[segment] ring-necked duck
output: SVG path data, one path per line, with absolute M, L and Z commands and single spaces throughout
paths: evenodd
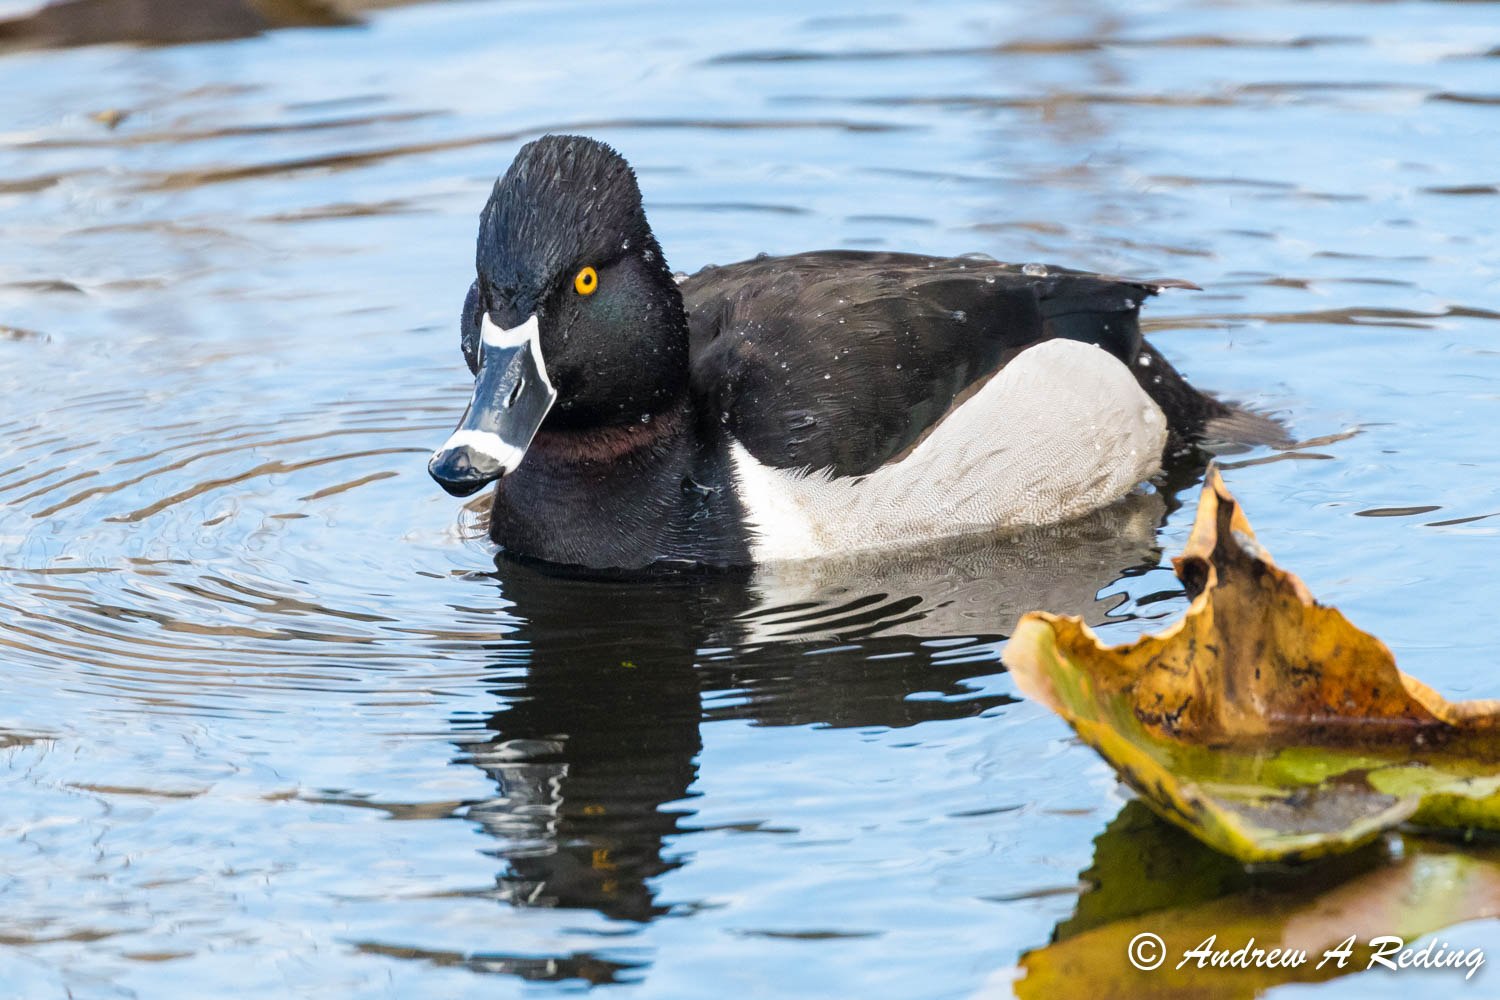
M 1231 408 L 1194 390 L 1139 334 L 1138 306 L 1168 282 L 1133 281 L 1050 267 L 896 253 L 825 251 L 751 260 L 674 278 L 648 225 L 635 175 L 618 152 L 588 137 L 548 136 L 526 145 L 494 188 L 480 219 L 476 275 L 461 316 L 463 353 L 477 381 L 463 421 L 428 465 L 433 478 L 453 495 L 466 496 L 497 480 L 490 535 L 511 554 L 598 569 L 633 569 L 660 563 L 743 565 L 1070 519 L 1121 498 Z

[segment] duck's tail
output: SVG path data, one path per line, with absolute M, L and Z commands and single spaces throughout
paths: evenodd
M 1133 370 L 1139 384 L 1164 412 L 1168 425 L 1168 438 L 1163 457 L 1164 463 L 1189 453 L 1200 444 L 1246 448 L 1260 446 L 1285 446 L 1291 441 L 1284 427 L 1272 417 L 1215 398 L 1196 389 L 1150 344 L 1142 342 Z

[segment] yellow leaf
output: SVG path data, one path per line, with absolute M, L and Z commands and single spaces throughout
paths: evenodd
M 1193 600 L 1185 617 L 1162 633 L 1119 647 L 1104 647 L 1082 620 L 1036 612 L 1023 616 L 1006 648 L 1004 659 L 1022 692 L 1056 710 L 1161 815 L 1226 853 L 1246 861 L 1299 858 L 1351 849 L 1399 823 L 1500 829 L 1500 701 L 1448 702 L 1422 683 L 1400 672 L 1385 644 L 1354 626 L 1336 609 L 1317 604 L 1301 581 L 1272 562 L 1216 471 L 1210 471 L 1187 547 L 1174 566 Z

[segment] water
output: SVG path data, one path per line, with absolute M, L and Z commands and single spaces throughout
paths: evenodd
M 1084 613 L 1114 642 L 1178 616 L 1185 605 L 1165 560 L 1187 537 L 1193 484 L 1034 537 L 780 575 L 647 586 L 561 580 L 495 562 L 474 521 L 427 480 L 422 463 L 456 421 L 468 393 L 456 325 L 486 191 L 523 141 L 547 129 L 582 130 L 616 144 L 638 168 L 652 221 L 674 268 L 833 245 L 966 253 L 1195 281 L 1148 304 L 1152 340 L 1204 387 L 1279 413 L 1298 438 L 1343 437 L 1294 452 L 1237 455 L 1225 473 L 1271 551 L 1449 697 L 1496 697 L 1500 285 L 1500 6 L 1492 4 L 945 3 L 916 6 L 876 1 L 818 7 L 484 2 L 346 11 L 352 24 L 169 47 L 14 47 L 0 58 L 0 767 L 0 980 L 9 996 L 535 995 L 602 984 L 635 996 L 1003 996 L 1017 959 L 1072 916 L 1098 837 L 1128 797 L 1057 719 L 1019 698 L 998 657 L 1016 615 L 1032 607 Z M 1405 996 L 1422 980 L 1366 975 L 1315 987 L 1328 997 Z M 1447 935 L 1494 945 L 1500 925 L 1489 919 Z

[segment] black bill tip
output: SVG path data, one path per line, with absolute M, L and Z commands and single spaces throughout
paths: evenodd
M 444 448 L 433 455 L 428 464 L 428 471 L 432 478 L 449 494 L 456 497 L 468 497 L 503 476 L 506 470 L 498 459 L 470 446 L 461 445 Z

